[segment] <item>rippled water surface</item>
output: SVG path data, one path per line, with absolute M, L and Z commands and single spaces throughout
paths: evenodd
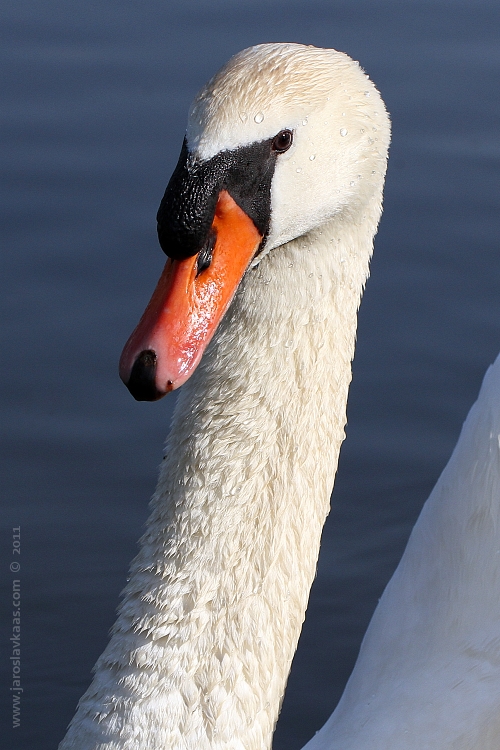
M 103 647 L 146 514 L 172 406 L 172 398 L 153 404 L 135 403 L 116 377 L 120 349 L 142 311 L 164 262 L 155 235 L 155 212 L 180 150 L 188 105 L 196 90 L 235 51 L 261 41 L 296 41 L 341 49 L 360 61 L 380 89 L 392 115 L 394 129 L 384 215 L 377 241 L 371 276 L 362 305 L 346 440 L 307 618 L 276 734 L 275 750 L 297 750 L 327 718 L 342 691 L 373 608 L 402 551 L 411 526 L 450 453 L 485 370 L 500 349 L 500 96 L 500 7 L 497 2 L 352 0 L 237 2 L 184 0 L 177 8 L 163 0 L 79 2 L 17 2 L 3 5 L 1 63 L 5 88 L 2 111 L 4 139 L 2 155 L 4 230 L 1 258 L 3 336 L 1 377 L 3 492 L 1 563 L 2 603 L 2 747 L 24 750 L 55 748 L 90 677 L 90 670 Z M 9 657 L 12 613 L 11 533 L 21 525 L 22 679 L 21 728 L 12 730 Z

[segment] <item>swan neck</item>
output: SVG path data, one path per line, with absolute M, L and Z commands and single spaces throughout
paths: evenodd
M 96 674 L 61 748 L 128 748 L 161 746 L 203 749 L 269 748 L 292 658 L 297 644 L 316 567 L 322 528 L 327 514 L 344 429 L 359 300 L 367 274 L 372 241 L 371 228 L 350 227 L 348 239 L 339 220 L 322 231 L 274 250 L 249 272 L 222 325 L 195 374 L 180 392 L 146 531 L 128 583 L 110 644 L 96 665 Z

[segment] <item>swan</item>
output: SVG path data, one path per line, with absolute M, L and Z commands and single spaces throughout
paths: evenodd
M 198 94 L 190 110 L 185 141 L 158 213 L 159 241 L 169 260 L 143 317 L 125 347 L 120 364 L 121 376 L 136 399 L 155 400 L 184 383 L 177 402 L 149 518 L 108 646 L 96 664 L 93 681 L 80 703 L 59 750 L 195 750 L 261 750 L 269 746 L 304 616 L 343 438 L 358 309 L 380 216 L 390 133 L 389 119 L 378 91 L 359 66 L 342 52 L 293 44 L 265 44 L 247 49 L 233 57 Z

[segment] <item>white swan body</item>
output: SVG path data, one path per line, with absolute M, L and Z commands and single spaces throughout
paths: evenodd
M 94 678 L 59 749 L 100 750 L 261 750 L 268 748 L 304 616 L 343 437 L 358 309 L 380 213 L 389 134 L 388 118 L 377 91 L 357 64 L 339 52 L 292 45 L 262 45 L 237 55 L 200 94 L 191 110 L 187 146 L 203 161 L 222 151 L 265 139 L 286 127 L 294 132 L 294 147 L 278 157 L 271 190 L 271 221 L 267 243 L 258 265 L 249 269 L 224 320 L 195 373 L 180 394 L 149 519 L 108 647 L 97 663 Z
M 364 639 L 358 660 L 339 705 L 327 723 L 306 746 L 308 750 L 497 750 L 500 746 L 500 355 L 485 377 L 478 400 L 470 411 L 453 454 L 424 507 L 411 536 L 402 560 L 383 594 Z

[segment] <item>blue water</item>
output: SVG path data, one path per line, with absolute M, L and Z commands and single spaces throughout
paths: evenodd
M 279 0 L 235 2 L 189 0 L 174 8 L 163 0 L 79 2 L 15 0 L 2 10 L 4 239 L 1 259 L 3 336 L 0 398 L 2 407 L 1 640 L 2 747 L 23 750 L 55 748 L 90 677 L 90 669 L 104 646 L 131 557 L 144 523 L 172 407 L 172 398 L 155 404 L 135 403 L 117 378 L 117 362 L 123 344 L 141 314 L 164 262 L 155 235 L 155 212 L 180 150 L 188 105 L 196 90 L 234 51 L 262 41 L 291 41 L 337 47 L 360 61 L 380 89 L 392 115 L 394 129 L 383 220 L 377 240 L 371 276 L 362 305 L 347 434 L 310 605 L 276 735 L 275 750 L 297 750 L 322 724 L 338 700 L 373 608 L 402 551 L 411 526 L 450 453 L 485 370 L 500 349 L 500 96 L 500 7 L 497 1 Z M 13 730 L 10 671 L 12 527 L 21 525 L 22 677 L 21 727 Z

